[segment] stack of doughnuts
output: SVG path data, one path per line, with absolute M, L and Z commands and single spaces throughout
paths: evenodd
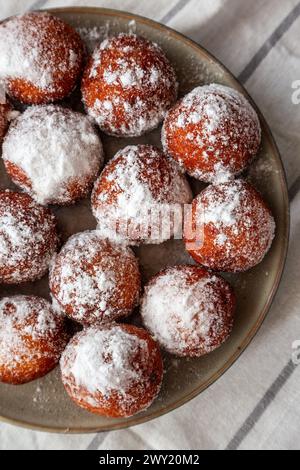
M 17 189 L 0 190 L 0 283 L 8 284 L 32 283 L 49 274 L 50 300 L 30 295 L 7 296 L 0 299 L 0 381 L 11 384 L 22 384 L 44 376 L 60 362 L 62 381 L 67 393 L 76 404 L 90 412 L 111 417 L 127 417 L 147 409 L 159 393 L 163 378 L 163 353 L 183 357 L 198 358 L 220 347 L 230 336 L 234 323 L 236 296 L 233 289 L 219 272 L 242 272 L 259 264 L 270 248 L 275 232 L 275 222 L 269 207 L 257 190 L 242 177 L 242 172 L 249 166 L 259 150 L 261 135 L 260 123 L 255 110 L 243 94 L 222 84 L 201 84 L 177 101 L 178 85 L 175 70 L 162 49 L 148 39 L 127 32 L 105 38 L 88 58 L 86 46 L 74 28 L 46 12 L 34 12 L 8 19 L 0 25 L 0 79 L 6 94 L 5 102 L 0 104 L 0 139 L 5 170 Z M 156 274 L 143 287 L 138 258 L 130 246 L 165 242 L 181 235 L 191 259 L 190 264 L 167 266 Z M 90 197 L 91 209 L 97 223 L 96 229 L 75 233 L 62 244 L 61 230 L 55 215 L 61 206 L 76 205 L 81 199 Z M 156 128 L 162 123 L 161 148 L 146 144 L 124 145 L 104 167 L 105 153 L 101 139 L 101 133 L 119 138 L 140 137 Z M 84 111 L 73 110 L 67 98 L 76 87 L 81 91 Z M 190 185 L 191 177 L 208 184 L 199 194 L 193 194 Z M 139 309 L 143 327 L 132 325 L 131 315 Z M 77 333 L 72 335 L 65 321 L 77 323 Z M 12 114 L 13 107 L 23 111 Z

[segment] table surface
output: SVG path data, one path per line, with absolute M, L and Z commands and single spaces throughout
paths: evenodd
M 129 429 L 105 433 L 82 435 L 60 435 L 32 431 L 0 423 L 0 449 L 235 449 L 300 449 L 300 402 L 299 398 L 300 370 L 295 359 L 300 356 L 295 348 L 300 340 L 300 291 L 299 287 L 300 257 L 300 73 L 299 65 L 300 51 L 299 33 L 300 23 L 300 3 L 295 0 L 256 0 L 249 2 L 234 0 L 158 0 L 150 2 L 146 0 L 110 0 L 104 1 L 48 0 L 0 0 L 0 18 L 32 9 L 44 9 L 62 6 L 96 6 L 126 10 L 161 22 L 181 32 L 205 47 L 219 59 L 239 78 L 266 117 L 280 150 L 287 175 L 291 208 L 291 238 L 285 273 L 271 310 L 259 332 L 248 348 L 226 374 L 194 400 L 177 410 L 153 421 Z

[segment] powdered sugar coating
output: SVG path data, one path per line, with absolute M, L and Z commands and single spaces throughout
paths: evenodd
M 206 182 L 221 182 L 232 178 L 246 167 L 257 153 L 261 137 L 261 132 L 259 120 L 255 111 L 246 98 L 236 90 L 219 84 L 211 84 L 194 88 L 168 112 L 163 125 L 162 135 L 163 150 L 181 164 L 191 176 Z
M 73 202 L 77 199 L 86 196 L 98 174 L 103 162 L 103 151 L 101 141 L 89 119 L 83 114 L 64 108 L 52 105 L 30 107 L 12 123 L 3 144 L 3 159 L 7 170 L 13 181 L 26 191 L 30 193 L 35 200 L 42 204 L 68 204 Z
M 174 103 L 177 93 L 177 84 L 174 70 L 163 52 L 156 44 L 135 35 L 122 33 L 117 36 L 106 39 L 95 50 L 84 73 L 82 87 L 83 101 L 89 114 L 95 119 L 101 130 L 111 135 L 127 137 L 132 136 L 139 136 L 157 127 L 163 118 L 168 108 Z
M 181 226 L 181 221 L 174 222 L 172 217 L 175 211 L 181 212 L 183 204 L 188 203 L 192 200 L 192 192 L 186 179 L 176 164 L 165 157 L 159 149 L 149 145 L 139 145 L 135 146 L 128 146 L 118 152 L 115 156 L 106 166 L 95 184 L 92 196 L 92 210 L 98 222 L 98 231 L 105 237 L 130 244 L 149 243 L 159 243 L 172 237 Z M 170 217 L 166 216 L 169 209 Z
M 51 259 L 57 249 L 58 241 L 55 218 L 51 211 L 35 203 L 29 195 L 8 191 L 0 191 L 0 283 L 15 284 L 23 282 L 32 281 L 40 278 L 47 272 Z
M 258 192 L 248 183 L 241 179 L 233 181 L 209 186 L 194 199 L 192 212 L 194 224 L 198 213 L 202 219 L 198 222 L 203 228 L 203 245 L 195 249 L 191 244 L 192 239 L 186 234 L 187 249 L 196 261 L 210 268 L 221 271 L 246 271 L 260 262 L 268 251 L 274 238 L 275 222 L 270 210 Z M 201 207 L 201 212 L 197 211 Z
M 72 91 L 82 67 L 83 59 L 83 45 L 79 36 L 73 28 L 57 18 L 45 12 L 31 12 L 20 16 L 16 16 L 0 24 L 0 78 L 9 93 L 21 101 L 30 104 L 41 104 L 64 98 Z
M 181 265 L 167 268 L 154 276 L 146 286 L 141 305 L 141 314 L 145 325 L 152 333 L 160 344 L 168 351 L 179 356 L 199 357 L 212 351 L 223 343 L 228 337 L 232 329 L 235 301 L 235 297 L 232 289 L 228 283 L 218 275 L 212 274 L 203 268 L 187 265 Z
M 31 296 L 17 295 L 19 296 L 7 297 L 0 299 L 0 380 L 4 382 L 16 384 L 24 383 L 33 380 L 46 374 L 58 363 L 61 353 L 65 346 L 67 341 L 67 336 L 65 331 L 63 318 L 58 315 L 53 311 L 49 302 L 42 298 Z
M 60 361 L 64 386 L 71 397 L 78 405 L 92 412 L 113 417 L 130 416 L 147 408 L 152 402 L 159 392 L 162 379 L 162 362 L 159 349 L 154 341 L 146 331 L 131 325 L 120 325 L 114 324 L 106 327 L 90 327 L 74 336 L 64 352 Z
M 138 304 L 140 287 L 140 276 L 137 259 L 129 248 L 111 243 L 107 240 L 102 239 L 96 231 L 86 231 L 72 236 L 63 247 L 56 257 L 50 270 L 50 288 L 53 296 L 68 316 L 84 324 L 107 322 L 130 314 L 134 307 Z

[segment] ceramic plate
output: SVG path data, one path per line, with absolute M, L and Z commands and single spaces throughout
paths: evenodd
M 256 333 L 266 315 L 278 286 L 284 265 L 288 242 L 289 212 L 285 177 L 279 154 L 269 129 L 258 110 L 262 126 L 262 144 L 258 157 L 246 175 L 262 193 L 272 209 L 277 225 L 276 235 L 270 251 L 261 264 L 246 273 L 226 276 L 234 286 L 237 296 L 237 308 L 235 324 L 231 337 L 224 345 L 207 356 L 197 359 L 178 359 L 165 354 L 164 358 L 166 371 L 160 396 L 149 409 L 129 419 L 109 419 L 91 414 L 77 407 L 67 396 L 60 381 L 59 367 L 42 379 L 20 386 L 0 384 L 0 414 L 4 420 L 29 427 L 56 432 L 92 432 L 120 428 L 144 422 L 175 409 L 197 395 L 221 376 L 238 357 Z M 175 31 L 150 20 L 127 13 L 97 8 L 65 8 L 49 10 L 78 29 L 84 39 L 97 43 L 105 36 L 123 31 L 133 31 L 159 43 L 175 67 L 180 85 L 180 96 L 197 86 L 207 83 L 216 82 L 231 86 L 246 94 L 245 90 L 223 65 L 201 47 Z M 153 246 L 142 246 L 136 250 L 140 259 L 142 274 L 145 281 L 165 265 L 192 261 L 185 252 L 181 240 Z M 95 227 L 95 222 L 91 214 L 89 201 L 85 200 L 70 208 L 54 208 L 59 220 L 59 227 L 65 240 L 72 233 Z M 111 158 L 117 150 L 131 143 L 149 143 L 160 145 L 160 128 L 151 133 L 136 139 L 118 139 L 102 135 L 107 160 Z M 46 277 L 39 282 L 15 287 L 0 287 L 0 296 L 18 293 L 32 293 L 48 297 L 48 281 Z M 0 166 L 0 187 L 13 187 Z M 80 94 L 75 92 L 71 100 L 76 108 L 80 108 Z M 194 194 L 199 193 L 200 185 L 191 179 Z

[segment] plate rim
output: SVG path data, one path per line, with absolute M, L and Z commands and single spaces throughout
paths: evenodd
M 286 175 L 280 152 L 266 119 L 252 98 L 239 80 L 224 64 L 205 48 L 183 34 L 159 22 L 143 16 L 121 10 L 98 7 L 79 6 L 75 7 L 48 8 L 41 10 L 32 11 L 48 12 L 54 15 L 58 13 L 81 14 L 93 14 L 119 17 L 130 20 L 136 20 L 151 27 L 163 32 L 167 31 L 173 38 L 185 43 L 199 52 L 209 60 L 217 64 L 234 83 L 236 88 L 240 89 L 256 109 L 265 131 L 265 137 L 270 145 L 273 154 L 277 156 L 281 169 L 280 176 L 281 190 L 283 198 L 284 212 L 283 222 L 284 226 L 284 236 L 282 242 L 282 254 L 276 276 L 265 305 L 256 321 L 236 350 L 224 364 L 207 380 L 199 386 L 170 405 L 145 416 L 137 414 L 122 423 L 111 421 L 101 426 L 97 425 L 82 428 L 78 427 L 71 427 L 65 428 L 36 424 L 20 419 L 10 418 L 0 414 L 0 422 L 14 425 L 28 429 L 45 432 L 63 434 L 85 434 L 111 431 L 126 428 L 147 422 L 164 415 L 178 408 L 192 400 L 220 378 L 236 361 L 246 349 L 254 338 L 265 319 L 271 307 L 280 284 L 286 262 L 289 244 L 290 224 L 290 208 Z M 17 15 L 13 15 L 1 20 L 0 24 L 10 18 Z

